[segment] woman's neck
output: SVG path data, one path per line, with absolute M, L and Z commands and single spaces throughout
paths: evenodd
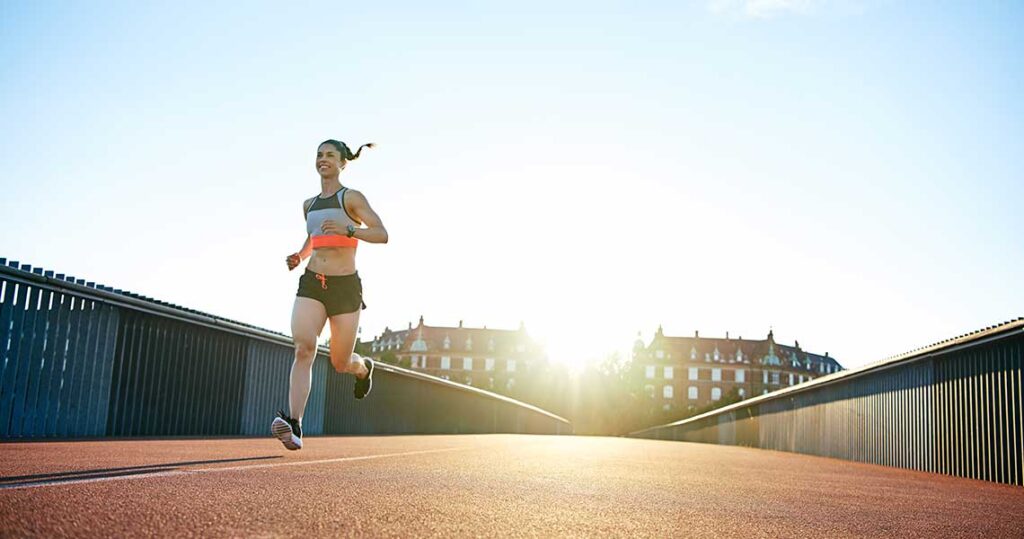
M 321 181 L 321 196 L 325 197 L 333 194 L 340 190 L 342 186 L 338 176 L 326 178 L 322 176 Z

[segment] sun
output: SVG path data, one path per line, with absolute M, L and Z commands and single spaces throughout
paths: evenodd
M 549 361 L 557 365 L 563 365 L 572 373 L 580 373 L 588 367 L 597 364 L 612 355 L 626 353 L 631 343 L 628 330 L 603 329 L 590 326 L 575 327 L 563 324 L 555 328 L 539 327 L 536 339 L 543 345 Z

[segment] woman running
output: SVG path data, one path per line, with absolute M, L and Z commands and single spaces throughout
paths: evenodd
M 337 373 L 352 373 L 356 378 L 354 393 L 356 399 L 363 399 L 372 389 L 373 360 L 354 353 L 360 310 L 366 307 L 362 300 L 361 282 L 356 270 L 355 257 L 358 240 L 374 243 L 388 243 L 388 232 L 362 193 L 343 186 L 339 178 L 347 163 L 358 158 L 363 148 L 372 148 L 374 144 L 364 144 L 353 154 L 344 142 L 331 139 L 319 145 L 315 162 L 321 185 L 320 193 L 302 203 L 306 221 L 307 237 L 300 251 L 286 257 L 287 269 L 292 270 L 304 259 L 311 258 L 300 280 L 291 323 L 295 349 L 294 361 L 290 372 L 289 414 L 280 411 L 271 428 L 273 434 L 290 450 L 302 449 L 301 421 L 311 386 L 312 368 L 316 353 L 316 340 L 328 320 L 331 328 L 330 361 Z

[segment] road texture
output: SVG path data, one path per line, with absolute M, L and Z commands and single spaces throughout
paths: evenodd
M 275 439 L 154 440 L 0 443 L 0 536 L 165 536 L 258 537 L 289 536 L 440 536 L 862 537 L 1021 537 L 1024 532 L 1024 488 L 823 458 L 746 448 L 620 438 L 503 435 L 455 436 L 308 437 L 305 450 L 287 453 Z

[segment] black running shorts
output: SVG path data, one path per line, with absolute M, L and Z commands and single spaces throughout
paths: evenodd
M 362 290 L 361 281 L 357 273 L 340 276 L 332 276 L 320 274 L 307 269 L 300 278 L 297 296 L 310 298 L 321 302 L 325 307 L 328 316 L 355 312 L 366 307 L 362 299 Z

